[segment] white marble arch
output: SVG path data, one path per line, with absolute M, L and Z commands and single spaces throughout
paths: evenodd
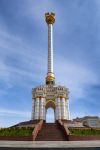
M 46 101 L 45 110 L 45 121 L 48 121 L 46 120 L 47 118 L 46 119 L 47 114 L 47 110 L 50 108 L 52 108 L 54 111 L 54 123 L 56 120 L 56 105 L 54 101 L 52 100 L 48 100 Z
M 69 120 L 69 113 L 68 104 L 68 100 L 64 98 L 58 97 L 57 98 L 52 100 L 53 99 L 49 100 L 43 97 L 38 97 L 35 99 L 33 99 L 32 106 L 32 120 L 41 120 L 41 119 L 46 121 L 46 116 L 48 107 L 49 108 L 53 108 L 54 112 L 54 115 L 55 121 L 58 120 Z

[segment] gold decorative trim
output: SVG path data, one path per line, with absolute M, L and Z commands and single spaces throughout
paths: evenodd
M 54 104 L 56 103 L 52 100 L 48 100 L 47 99 L 46 104 L 50 102 L 53 102 Z
M 47 24 L 54 24 L 55 20 L 55 13 L 51 13 L 53 12 L 49 13 L 45 13 L 45 20 Z
M 65 98 L 67 97 L 64 96 L 60 96 L 60 99 Z
M 47 110 L 47 106 L 49 102 L 53 102 L 52 103 L 50 103 L 54 105 L 49 106 L 55 109 L 56 107 L 56 105 L 54 101 L 53 100 L 49 100 L 47 101 L 46 102 L 45 107 Z
M 47 76 L 46 79 L 46 81 L 54 81 L 55 79 L 55 77 L 51 76 Z
M 66 96 L 57 96 L 58 99 L 59 97 L 62 101 L 62 98 L 65 98 L 66 100 Z

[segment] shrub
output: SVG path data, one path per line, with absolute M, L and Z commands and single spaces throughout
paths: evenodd
M 83 129 L 85 128 L 69 128 L 70 131 L 72 135 L 77 135 L 81 136 L 84 135 L 82 136 L 95 135 L 100 135 L 100 129 L 95 129 L 87 128 Z
M 0 136 L 28 136 L 32 135 L 32 133 L 34 129 L 34 127 L 26 127 L 28 128 L 24 127 L 22 128 L 6 128 L 0 129 Z

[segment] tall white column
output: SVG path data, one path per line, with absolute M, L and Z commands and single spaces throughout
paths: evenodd
M 44 119 L 44 98 L 41 98 L 40 101 L 40 119 Z
M 56 97 L 55 101 L 56 105 L 55 114 L 55 120 L 58 120 L 58 99 Z
M 55 14 L 53 13 L 46 13 L 45 15 L 45 19 L 48 26 L 48 70 L 46 80 L 46 84 L 54 84 L 55 83 L 55 79 L 53 69 L 53 25 L 55 21 Z
M 67 118 L 65 118 L 69 120 L 70 119 L 70 115 L 69 112 L 70 114 L 69 109 L 69 102 L 67 98 L 66 103 L 66 114 Z
M 61 107 L 60 98 L 57 98 L 57 103 L 58 109 L 57 107 L 58 115 L 58 119 L 61 119 Z
M 36 120 L 39 119 L 39 100 L 40 102 L 39 98 L 36 98 L 35 103 L 35 118 Z
M 32 121 L 34 119 L 35 113 L 35 99 L 32 99 Z
M 61 119 L 66 119 L 67 118 L 66 113 L 66 107 L 65 98 L 61 98 Z
M 48 73 L 53 73 L 53 25 L 52 24 L 48 24 Z
M 43 107 L 44 105 L 43 110 L 43 120 L 46 120 L 46 108 L 45 107 L 46 103 L 46 99 L 44 97 Z

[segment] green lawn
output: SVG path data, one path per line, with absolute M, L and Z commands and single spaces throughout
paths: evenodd
M 69 128 L 70 131 L 72 135 L 86 136 L 91 135 L 100 135 L 100 129 L 90 129 L 92 128 L 88 129 L 81 129 L 75 128 L 77 129 L 73 128 Z
M 27 128 L 23 127 L 21 128 L 4 128 L 0 129 L 0 136 L 28 136 L 32 135 L 32 133 L 34 129 L 34 127 L 29 127 Z

